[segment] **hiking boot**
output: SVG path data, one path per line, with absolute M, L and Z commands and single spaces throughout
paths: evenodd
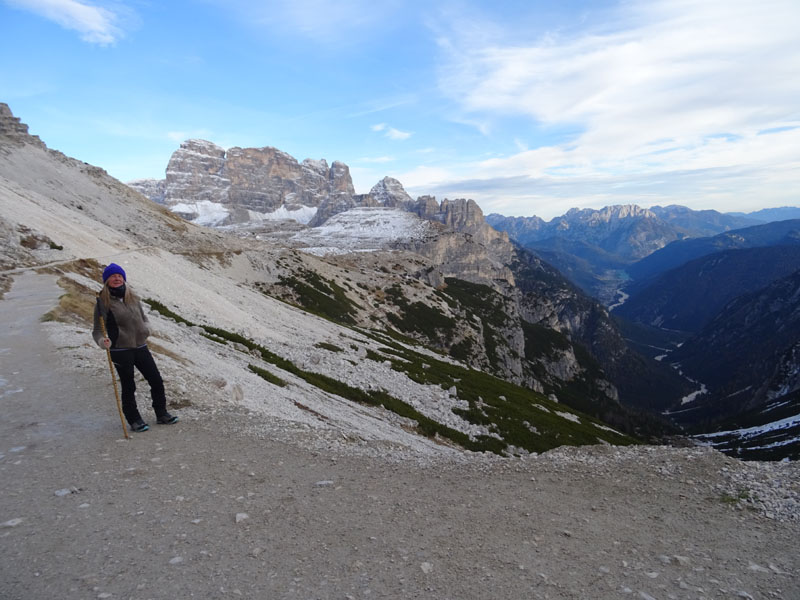
M 178 421 L 178 417 L 172 415 L 168 413 L 164 413 L 164 414 L 157 417 L 157 424 L 173 424 Z
M 130 424 L 131 430 L 135 432 L 143 432 L 149 430 L 149 425 L 142 420 L 138 420 Z

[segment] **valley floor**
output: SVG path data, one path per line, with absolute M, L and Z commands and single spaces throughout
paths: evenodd
M 176 411 L 182 421 L 123 439 L 104 353 L 97 349 L 97 363 L 77 368 L 72 350 L 53 341 L 52 332 L 69 325 L 39 322 L 42 315 L 54 305 L 61 292 L 50 277 L 27 277 L 0 301 L 0 404 L 0 597 L 11 600 L 110 598 L 281 598 L 571 599 L 608 598 L 799 598 L 800 472 L 796 463 L 768 464 L 742 463 L 705 448 L 562 448 L 539 456 L 505 459 L 447 452 L 419 455 L 377 442 L 349 439 L 346 431 L 328 451 L 313 429 L 297 427 L 291 435 L 238 409 L 210 410 L 199 400 L 194 407 Z M 140 406 L 152 422 L 144 383 L 139 392 Z

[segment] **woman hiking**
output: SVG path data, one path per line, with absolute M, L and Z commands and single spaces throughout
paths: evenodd
M 139 299 L 127 285 L 125 271 L 117 264 L 111 263 L 103 271 L 103 288 L 98 296 L 94 314 L 93 338 L 100 347 L 109 350 L 120 379 L 122 411 L 132 430 L 136 432 L 148 431 L 149 427 L 142 418 L 138 410 L 135 397 L 134 367 L 138 369 L 150 385 L 152 404 L 158 424 L 175 424 L 179 419 L 167 411 L 164 384 L 154 360 L 146 344 L 149 333 L 148 321 Z M 103 332 L 101 318 L 105 323 L 106 336 Z

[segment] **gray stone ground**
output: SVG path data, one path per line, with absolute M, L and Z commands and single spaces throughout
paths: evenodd
M 268 426 L 254 426 L 251 414 L 187 411 L 179 425 L 158 427 L 124 441 L 109 377 L 88 376 L 63 359 L 70 348 L 51 345 L 40 319 L 62 293 L 50 277 L 21 276 L 0 304 L 0 596 L 3 600 L 214 598 L 346 599 L 350 598 L 503 599 L 680 598 L 800 598 L 797 464 L 748 465 L 703 448 L 563 448 L 538 457 L 499 460 L 482 457 L 400 460 L 376 441 L 372 452 L 322 451 L 300 428 L 294 441 L 272 437 Z M 147 405 L 145 384 L 138 397 L 143 408 Z

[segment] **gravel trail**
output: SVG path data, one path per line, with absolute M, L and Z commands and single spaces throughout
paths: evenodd
M 310 429 L 287 443 L 270 436 L 269 425 L 255 426 L 247 414 L 179 410 L 182 421 L 123 439 L 109 375 L 89 377 L 70 360 L 70 348 L 52 344 L 49 329 L 65 325 L 39 321 L 62 292 L 51 278 L 24 273 L 0 303 L 0 481 L 0 598 L 11 600 L 230 598 L 326 599 L 396 598 L 455 599 L 729 598 L 800 598 L 798 475 L 797 464 L 746 465 L 705 448 L 563 448 L 539 456 L 514 459 L 468 456 L 400 460 L 376 441 L 371 452 L 321 451 Z M 154 422 L 143 384 L 138 393 L 144 415 Z

